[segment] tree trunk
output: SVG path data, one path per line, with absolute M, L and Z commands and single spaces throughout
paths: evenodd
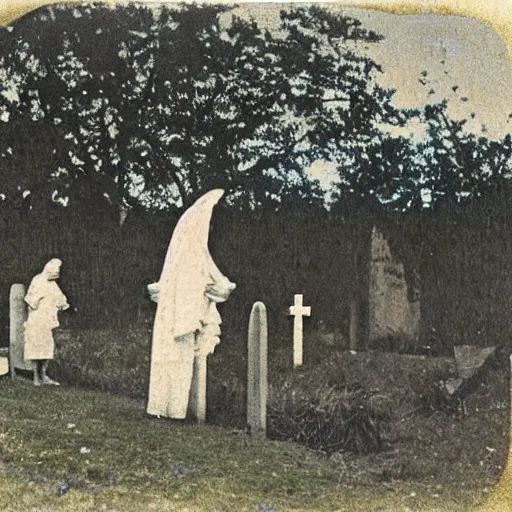
M 353 296 L 350 301 L 350 319 L 349 336 L 349 340 L 350 350 L 356 350 L 358 347 L 358 335 L 359 313 L 359 304 L 357 298 Z
M 354 279 L 352 289 L 353 290 L 351 295 L 349 307 L 350 314 L 349 335 L 349 342 L 350 350 L 357 350 L 359 343 L 358 337 L 359 315 L 359 291 L 360 283 L 359 260 L 358 256 L 359 252 L 359 244 L 355 242 L 353 249 L 353 263 Z

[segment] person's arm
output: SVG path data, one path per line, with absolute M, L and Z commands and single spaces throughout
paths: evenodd
M 35 310 L 38 308 L 43 296 L 39 289 L 40 287 L 37 278 L 34 278 L 31 283 L 24 299 L 27 304 L 31 310 Z
M 158 303 L 159 293 L 160 287 L 159 283 L 152 283 L 147 286 L 147 288 L 149 292 L 150 298 L 153 302 Z
M 218 302 L 225 302 L 228 298 L 231 292 L 236 288 L 236 284 L 231 282 L 229 279 L 222 274 L 212 259 L 210 257 L 209 274 L 211 282 L 207 284 L 205 292 L 209 299 Z
M 62 310 L 61 311 L 69 309 L 70 306 L 68 302 L 67 298 L 60 288 L 56 281 L 53 281 L 49 283 L 48 291 L 48 295 L 51 299 L 52 302 L 58 310 Z

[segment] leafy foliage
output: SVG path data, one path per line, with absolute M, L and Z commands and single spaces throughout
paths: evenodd
M 278 31 L 263 30 L 254 22 L 226 12 L 226 7 L 193 5 L 153 10 L 133 4 L 113 9 L 100 5 L 48 7 L 17 25 L 7 39 L 9 48 L 2 58 L 0 79 L 7 92 L 0 97 L 0 114 L 7 123 L 20 117 L 44 127 L 56 137 L 52 142 L 54 159 L 47 172 L 62 201 L 94 198 L 97 202 L 107 200 L 118 207 L 161 206 L 177 200 L 186 205 L 205 189 L 220 186 L 231 190 L 231 203 L 250 206 L 275 205 L 297 200 L 322 205 L 319 185 L 306 178 L 305 169 L 316 159 L 336 160 L 345 174 L 356 175 L 352 168 L 369 143 L 379 144 L 379 124 L 402 124 L 405 118 L 391 103 L 392 92 L 379 87 L 374 77 L 381 69 L 365 55 L 362 45 L 379 42 L 379 36 L 362 28 L 359 21 L 314 6 L 282 11 Z
M 480 133 L 473 129 L 468 129 L 469 118 L 452 118 L 449 113 L 450 104 L 457 102 L 469 102 L 468 98 L 460 95 L 458 86 L 454 85 L 451 89 L 451 96 L 427 105 L 416 112 L 417 118 L 425 129 L 425 138 L 416 143 L 414 162 L 417 190 L 428 206 L 445 203 L 467 203 L 469 199 L 479 197 L 494 192 L 507 185 L 512 175 L 512 139 L 510 134 L 506 134 L 501 140 L 493 140 L 487 137 L 485 125 L 481 127 Z M 420 80 L 423 86 L 430 88 L 429 94 L 435 94 L 427 72 L 423 71 Z M 476 113 L 471 113 L 472 124 L 476 123 Z
M 365 54 L 366 46 L 380 42 L 381 36 L 363 28 L 358 20 L 314 6 L 283 9 L 277 27 L 269 30 L 223 6 L 197 5 L 151 8 L 134 4 L 114 8 L 91 4 L 80 7 L 54 6 L 41 9 L 1 34 L 4 52 L 0 60 L 0 137 L 5 146 L 0 161 L 5 179 L 0 193 L 15 204 L 32 205 L 50 198 L 63 204 L 82 202 L 94 209 L 110 207 L 119 214 L 130 208 L 166 208 L 171 204 L 187 206 L 206 189 L 220 186 L 229 190 L 227 202 L 238 207 L 275 209 L 298 204 L 322 208 L 324 192 L 318 182 L 309 179 L 305 170 L 315 161 L 331 161 L 340 177 L 334 195 L 336 203 L 382 204 L 394 210 L 420 209 L 447 201 L 458 203 L 488 193 L 508 183 L 511 173 L 512 141 L 510 134 L 497 141 L 468 128 L 468 120 L 450 118 L 449 102 L 471 102 L 453 86 L 453 98 L 435 101 L 416 111 L 395 108 L 392 91 L 379 86 L 378 76 L 382 69 Z M 411 121 L 424 128 L 425 138 L 416 140 L 404 134 Z M 419 81 L 435 93 L 426 70 Z

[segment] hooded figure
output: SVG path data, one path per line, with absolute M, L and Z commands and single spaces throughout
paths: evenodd
M 226 301 L 235 286 L 217 268 L 208 250 L 209 227 L 213 208 L 225 192 L 217 188 L 209 192 L 196 201 L 182 216 L 175 227 L 167 253 L 159 282 L 148 286 L 151 297 L 157 304 L 153 331 L 149 394 L 147 409 L 148 414 L 179 419 L 186 417 L 193 374 L 194 358 L 200 355 L 205 357 L 212 352 L 219 341 L 221 319 L 215 304 Z
M 24 360 L 35 360 L 34 385 L 47 384 L 59 384 L 47 377 L 46 372 L 49 360 L 54 359 L 54 348 L 53 329 L 59 326 L 58 311 L 68 309 L 69 305 L 65 296 L 61 291 L 56 282 L 60 275 L 61 259 L 52 259 L 45 266 L 42 272 L 34 277 L 31 282 L 24 300 L 28 305 L 28 317 L 25 323 L 24 336 Z

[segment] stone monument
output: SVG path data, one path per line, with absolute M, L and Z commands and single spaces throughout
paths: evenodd
M 420 316 L 420 303 L 419 290 L 412 288 L 405 278 L 403 263 L 396 261 L 392 253 L 388 242 L 375 227 L 372 233 L 369 284 L 369 314 L 368 337 L 371 347 L 387 341 L 393 340 L 404 346 L 406 342 L 415 342 L 419 339 Z
M 301 366 L 303 363 L 303 316 L 310 316 L 311 312 L 311 307 L 307 306 L 303 306 L 303 295 L 297 293 L 294 297 L 294 305 L 289 308 L 289 315 L 294 316 L 293 339 L 293 367 Z
M 27 318 L 27 306 L 24 300 L 26 292 L 24 284 L 13 284 L 11 287 L 9 301 L 10 306 L 9 315 L 10 319 L 9 332 L 9 361 L 11 377 L 14 378 L 16 374 L 16 370 L 34 371 L 34 362 L 24 360 L 24 324 Z

